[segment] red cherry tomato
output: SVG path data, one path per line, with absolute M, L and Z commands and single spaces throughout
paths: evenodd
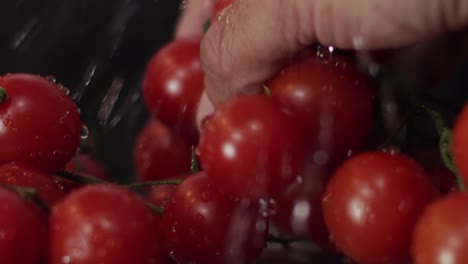
M 359 263 L 381 264 L 390 263 L 406 263 L 409 258 L 409 251 L 413 229 L 416 222 L 425 206 L 437 196 L 437 191 L 430 181 L 424 169 L 415 161 L 402 153 L 393 155 L 381 152 L 366 152 L 357 155 L 344 162 L 334 173 L 326 189 L 323 200 L 324 218 L 332 238 L 338 248 L 352 259 Z
M 143 181 L 154 181 L 185 174 L 190 173 L 191 161 L 191 153 L 192 151 L 190 143 L 187 139 L 171 131 L 163 124 L 159 120 L 152 119 L 146 124 L 137 137 L 134 149 L 134 162 L 138 180 Z
M 162 241 L 158 234 L 160 220 L 158 216 L 146 206 L 142 199 L 135 194 L 124 188 L 111 185 L 88 185 L 70 194 L 53 208 L 50 223 L 51 230 L 50 235 L 50 264 L 77 263 L 83 263 L 119 264 L 138 263 L 146 264 L 163 262 L 158 262 L 161 256 L 159 247 Z
M 457 264 L 468 263 L 468 252 L 466 249 L 468 246 L 468 234 L 467 230 L 468 216 L 467 206 L 468 202 L 468 193 L 452 193 L 431 204 L 427 207 L 418 221 L 415 229 L 412 247 L 412 256 L 415 264 L 425 264 L 448 263 Z
M 159 206 L 163 208 L 164 209 L 170 201 L 171 198 L 176 189 L 177 185 L 159 185 L 151 188 L 150 191 L 146 197 L 147 200 L 157 206 Z
M 178 186 L 165 210 L 162 218 L 161 227 L 163 238 L 177 263 L 208 263 L 212 264 L 231 263 L 252 263 L 264 247 L 268 228 L 267 220 L 259 214 L 257 210 L 239 202 L 235 202 L 213 188 L 210 184 L 210 179 L 202 172 L 188 178 Z
M 304 177 L 302 182 L 296 182 L 287 189 L 282 194 L 275 198 L 275 214 L 273 214 L 271 220 L 280 230 L 282 235 L 288 237 L 310 237 L 317 245 L 326 250 L 334 251 L 335 249 L 329 238 L 329 234 L 324 222 L 321 202 L 325 184 L 325 175 L 309 175 L 312 177 Z
M 95 178 L 109 182 L 113 181 L 112 180 L 105 167 L 100 163 L 87 154 L 79 153 L 70 161 L 69 161 L 65 167 L 66 171 L 80 175 L 87 176 Z M 65 179 L 60 177 L 54 176 L 54 180 L 59 184 L 65 193 L 69 193 L 85 185 L 83 184 Z
M 49 206 L 53 205 L 65 196 L 60 184 L 59 184 L 53 179 L 51 175 L 47 174 L 32 166 L 24 164 L 14 163 L 15 162 L 6 164 L 0 166 L 0 183 L 19 186 L 22 187 L 27 187 L 36 189 L 41 199 Z
M 0 106 L 0 160 L 0 164 L 15 161 L 34 165 L 48 172 L 53 173 L 63 168 L 76 152 L 79 146 L 82 126 L 77 108 L 71 99 L 61 90 L 59 85 L 39 76 L 28 74 L 8 74 L 0 78 L 0 87 L 4 88 L 8 97 Z
M 465 183 L 468 184 L 468 136 L 468 102 L 459 114 L 455 123 L 453 130 L 452 147 L 453 157 L 459 173 Z
M 14 192 L 0 187 L 0 199 L 1 203 L 0 210 L 0 263 L 16 264 L 35 263 L 45 263 L 45 259 L 47 254 L 47 227 L 46 222 L 37 212 L 38 208 L 31 208 L 36 205 L 27 202 Z
M 373 96 L 365 78 L 357 71 L 355 67 L 344 58 L 336 54 L 325 54 L 321 51 L 316 54 L 300 56 L 284 69 L 267 84 L 273 97 L 280 101 L 284 105 L 293 110 L 299 119 L 308 136 L 308 144 L 311 149 L 312 155 L 319 165 L 337 165 L 346 157 L 362 148 L 366 142 L 370 134 L 373 122 Z
M 106 181 L 111 181 L 111 178 L 106 169 L 103 165 L 89 155 L 87 154 L 79 153 L 70 161 L 66 164 L 65 169 L 70 172 L 78 174 L 92 177 Z
M 170 201 L 172 196 L 175 191 L 177 187 L 177 185 L 167 184 L 163 185 L 160 185 L 152 186 L 146 196 L 147 200 L 155 205 L 162 207 L 164 209 Z M 185 177 L 180 177 L 176 178 L 174 177 L 166 179 L 168 180 L 178 180 L 186 178 L 186 175 Z
M 220 12 L 234 1 L 235 0 L 215 0 L 214 3 L 211 19 L 212 22 L 217 21 Z
M 200 142 L 198 147 L 201 162 L 206 173 L 213 183 L 219 190 L 236 197 L 254 200 L 261 198 L 268 198 L 281 192 L 303 173 L 305 158 L 305 136 L 297 123 L 280 104 L 271 98 L 264 96 L 254 95 L 238 97 L 220 106 L 214 114 L 205 121 L 201 134 Z
M 151 113 L 172 129 L 178 131 L 182 131 L 182 134 L 196 134 L 195 117 L 197 108 L 203 89 L 204 75 L 201 66 L 199 50 L 200 48 L 201 37 L 190 37 L 176 40 L 168 44 L 156 53 L 147 66 L 144 78 L 143 87 L 143 95 L 146 105 Z

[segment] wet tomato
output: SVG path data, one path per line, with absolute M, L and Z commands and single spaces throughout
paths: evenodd
M 88 185 L 70 194 L 53 208 L 50 223 L 50 263 L 54 264 L 73 263 L 88 263 L 115 264 L 140 263 L 144 264 L 157 263 L 161 257 L 159 247 L 161 242 L 158 234 L 160 221 L 159 216 L 149 209 L 141 198 L 123 187 L 111 185 Z
M 51 206 L 57 202 L 65 196 L 62 186 L 56 182 L 50 174 L 45 173 L 31 165 L 21 164 L 13 162 L 14 163 L 8 163 L 0 166 L 0 183 L 5 184 L 33 188 L 37 191 L 39 196 L 47 205 Z
M 324 222 L 321 202 L 325 184 L 325 175 L 321 175 L 309 175 L 309 177 L 304 177 L 303 181 L 294 183 L 275 199 L 274 213 L 271 217 L 272 222 L 280 231 L 282 236 L 300 238 L 309 237 L 319 246 L 323 249 L 334 251 L 335 249 L 329 238 L 329 234 Z
M 167 249 L 178 263 L 208 263 L 212 264 L 233 263 L 253 263 L 264 247 L 268 229 L 267 219 L 260 214 L 257 208 L 232 200 L 212 187 L 209 178 L 201 172 L 195 175 L 190 176 L 178 186 L 165 210 L 162 218 L 161 227 L 163 238 L 167 244 Z
M 336 165 L 352 153 L 359 151 L 365 144 L 371 132 L 373 121 L 373 93 L 364 76 L 358 72 L 354 65 L 348 62 L 345 58 L 333 53 L 316 52 L 318 53 L 304 54 L 295 59 L 267 84 L 272 96 L 295 113 L 308 136 L 308 143 L 312 156 L 319 165 Z
M 261 198 L 268 198 L 281 192 L 304 172 L 305 156 L 305 136 L 301 128 L 282 106 L 276 101 L 269 97 L 257 95 L 250 95 L 237 97 L 219 106 L 213 115 L 207 118 L 202 129 L 200 141 L 198 148 L 202 165 L 207 175 L 219 190 L 233 196 L 253 200 Z
M 464 182 L 468 183 L 468 130 L 468 102 L 459 114 L 455 123 L 453 130 L 452 148 L 453 156 L 458 171 Z
M 148 109 L 155 117 L 159 119 L 171 129 L 183 134 L 188 134 L 192 136 L 197 133 L 195 122 L 196 109 L 198 105 L 203 89 L 204 76 L 201 65 L 199 51 L 200 47 L 201 37 L 191 37 L 176 40 L 168 44 L 158 51 L 152 59 L 148 63 L 144 77 L 143 88 L 143 92 L 144 100 Z
M 0 263 L 18 264 L 33 263 L 45 263 L 45 259 L 47 254 L 47 222 L 30 206 L 36 206 L 26 201 L 17 194 L 4 188 L 0 188 L 0 199 L 1 203 L 0 210 Z
M 187 174 L 190 173 L 192 147 L 188 139 L 170 130 L 158 120 L 151 119 L 147 123 L 137 136 L 133 154 L 136 173 L 139 181 L 154 181 Z
M 437 191 L 430 181 L 426 172 L 418 163 L 408 156 L 403 154 L 392 154 L 380 152 L 366 152 L 357 155 L 344 162 L 334 173 L 326 189 L 323 200 L 324 218 L 332 238 L 338 248 L 352 259 L 359 263 L 381 264 L 388 263 L 406 263 L 409 259 L 409 250 L 414 226 L 421 213 L 427 204 L 437 197 Z
M 468 203 L 468 193 L 452 193 L 431 204 L 427 207 L 418 221 L 415 229 L 412 250 L 412 256 L 415 264 L 425 264 L 448 263 L 457 264 L 468 263 L 468 251 L 465 250 L 468 246 L 468 233 L 467 229 L 468 217 L 468 212 L 465 207 Z
M 48 172 L 53 173 L 63 168 L 76 152 L 79 146 L 82 126 L 77 108 L 71 99 L 61 90 L 61 86 L 47 79 L 32 74 L 8 74 L 0 78 L 0 85 L 6 93 L 6 99 L 0 105 L 0 160 L 0 164 L 15 161 L 34 165 Z
M 106 181 L 110 181 L 112 179 L 108 173 L 106 168 L 99 162 L 87 154 L 79 153 L 70 161 L 66 164 L 65 169 L 70 172 L 78 174 L 92 177 Z

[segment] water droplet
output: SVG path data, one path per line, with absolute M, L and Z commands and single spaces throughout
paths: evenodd
M 70 93 L 70 90 L 65 86 L 64 86 L 61 84 L 58 85 L 58 86 L 60 90 L 66 94 L 67 95 L 71 94 Z
M 180 3 L 179 8 L 181 10 L 183 10 L 187 8 L 190 4 L 190 0 L 184 0 Z
M 85 125 L 83 125 L 81 129 L 81 135 L 80 135 L 82 139 L 86 139 L 89 135 L 89 130 L 87 126 Z
M 45 78 L 49 81 L 53 83 L 56 83 L 56 79 L 55 76 L 51 75 L 47 75 Z
M 5 237 L 5 233 L 1 232 L 0 233 L 0 240 L 3 240 Z

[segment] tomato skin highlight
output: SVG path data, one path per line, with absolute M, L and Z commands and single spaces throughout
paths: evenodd
M 413 229 L 416 222 L 426 205 L 437 197 L 438 193 L 428 178 L 426 171 L 418 163 L 408 156 L 403 154 L 391 154 L 380 152 L 364 152 L 348 159 L 334 173 L 326 189 L 322 202 L 325 222 L 331 235 L 332 240 L 341 251 L 359 263 L 379 264 L 388 263 L 406 263 L 409 259 L 409 251 Z
M 201 163 L 207 175 L 215 187 L 233 197 L 257 201 L 261 198 L 269 198 L 280 193 L 299 177 L 303 176 L 305 160 L 305 136 L 298 125 L 285 108 L 269 97 L 258 95 L 251 95 L 238 97 L 219 106 L 213 115 L 206 119 L 201 134 L 200 142 L 198 148 Z
M 0 164 L 11 162 L 20 162 L 34 165 L 49 173 L 54 173 L 63 167 L 75 154 L 78 149 L 81 139 L 81 132 L 82 126 L 78 110 L 73 101 L 60 89 L 59 85 L 37 75 L 19 73 L 17 74 L 8 74 L 0 78 L 0 87 L 4 88 L 8 95 L 8 99 L 0 105 L 0 154 Z
M 335 166 L 348 156 L 361 150 L 369 138 L 373 125 L 373 93 L 365 77 L 349 62 L 345 58 L 335 54 L 308 51 L 312 53 L 299 56 L 295 59 L 267 84 L 272 96 L 294 112 L 308 136 L 309 151 L 317 158 L 319 165 Z
M 454 124 L 453 131 L 451 149 L 452 149 L 454 161 L 458 171 L 458 172 L 466 185 L 468 182 L 468 136 L 468 104 L 467 102 L 459 114 Z
M 201 66 L 200 55 L 200 51 L 201 35 L 196 37 L 182 38 L 169 43 L 158 51 L 151 59 L 148 63 L 144 77 L 143 86 L 143 97 L 149 112 L 177 133 L 189 135 L 193 138 L 197 133 L 195 121 L 196 111 L 204 86 L 204 74 Z
M 208 263 L 212 264 L 235 263 L 252 263 L 260 254 L 265 244 L 268 231 L 268 220 L 260 214 L 256 206 L 252 206 L 238 201 L 234 201 L 224 194 L 219 192 L 211 185 L 211 181 L 202 171 L 187 178 L 177 187 L 165 209 L 162 219 L 161 228 L 164 240 L 167 244 L 167 252 L 171 252 L 177 263 Z
M 159 263 L 161 256 L 159 234 L 159 227 L 160 219 L 158 215 L 149 209 L 140 197 L 125 188 L 113 185 L 88 185 L 71 193 L 53 208 L 50 223 L 50 264 L 70 263 L 74 264 L 85 263 L 117 264 L 138 263 L 148 264 L 153 263 Z
M 465 207 L 468 203 L 468 193 L 456 192 L 443 197 L 431 204 L 425 209 L 416 226 L 414 234 L 414 238 L 412 246 L 412 256 L 415 264 L 425 264 L 448 263 L 455 264 L 468 263 L 468 253 L 466 249 L 468 246 L 468 230 L 467 226 L 468 220 L 468 212 Z

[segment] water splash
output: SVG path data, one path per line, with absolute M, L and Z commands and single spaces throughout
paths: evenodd
M 85 72 L 84 73 L 80 84 L 72 96 L 73 100 L 76 102 L 80 102 L 84 93 L 91 82 L 95 75 L 98 64 L 97 62 L 93 60 L 89 64 L 86 68 Z
M 83 140 L 84 139 L 88 138 L 90 132 L 89 131 L 89 130 L 87 126 L 83 124 L 81 128 L 81 132 L 80 136 Z
M 13 49 L 18 49 L 25 41 L 35 30 L 38 24 L 38 18 L 36 17 L 32 17 L 34 18 L 29 19 L 23 27 L 23 28 L 18 31 L 14 36 L 9 46 Z
M 141 94 L 140 90 L 136 89 L 135 91 L 128 96 L 126 96 L 124 101 L 123 101 L 122 105 L 114 115 L 108 125 L 112 128 L 116 126 L 122 119 L 128 111 L 130 111 L 133 107 L 134 106 L 140 104 Z
M 106 95 L 102 101 L 102 102 L 98 111 L 97 117 L 98 123 L 99 125 L 104 126 L 106 125 L 111 114 L 120 95 L 123 86 L 124 80 L 124 78 L 120 76 L 116 76 L 113 80 L 108 90 Z

